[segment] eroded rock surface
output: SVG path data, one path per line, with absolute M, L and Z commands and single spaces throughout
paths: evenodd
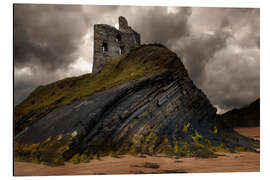
M 163 153 L 171 155 L 196 156 L 203 156 L 206 152 L 223 151 L 232 151 L 239 149 L 252 150 L 255 146 L 254 141 L 235 132 L 222 127 L 222 123 L 217 122 L 216 115 L 216 109 L 212 106 L 204 93 L 194 85 L 183 65 L 181 61 L 174 53 L 169 51 L 164 46 L 151 45 L 147 45 L 136 49 L 128 54 L 126 58 L 136 58 L 139 53 L 142 61 L 159 61 L 164 52 L 170 53 L 170 60 L 166 63 L 162 65 L 162 70 L 154 74 L 143 77 L 118 85 L 106 90 L 94 93 L 81 100 L 76 100 L 69 104 L 58 107 L 48 113 L 48 114 L 34 122 L 27 128 L 16 136 L 15 141 L 19 144 L 38 144 L 51 138 L 56 139 L 56 143 L 68 139 L 70 142 L 67 147 L 59 156 L 65 160 L 71 159 L 76 154 L 85 154 L 89 156 L 99 155 L 137 153 L 143 153 L 152 154 Z M 120 70 L 125 63 L 125 57 L 117 65 Z

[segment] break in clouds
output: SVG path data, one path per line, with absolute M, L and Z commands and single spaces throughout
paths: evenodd
M 205 92 L 212 104 L 218 108 L 219 112 L 223 112 L 233 108 L 238 108 L 250 103 L 259 97 L 260 87 L 260 33 L 260 10 L 249 8 L 201 8 L 167 7 L 120 6 L 39 5 L 22 5 L 16 4 L 14 8 L 14 96 L 15 106 L 28 96 L 30 92 L 40 85 L 47 84 L 66 77 L 75 76 L 91 72 L 93 55 L 93 25 L 98 23 L 109 24 L 117 27 L 119 15 L 125 16 L 133 28 L 141 34 L 142 43 L 150 43 L 157 42 L 163 44 L 179 55 L 188 71 L 191 78 L 197 86 Z

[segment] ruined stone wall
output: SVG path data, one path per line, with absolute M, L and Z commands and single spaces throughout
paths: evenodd
M 115 28 L 108 25 L 98 24 L 99 25 L 94 25 L 94 57 L 93 72 L 95 73 L 101 70 L 105 62 L 113 58 L 115 58 L 119 56 L 119 46 L 117 42 L 116 41 L 116 37 L 119 33 L 119 31 Z M 103 51 L 103 43 L 107 43 L 107 51 Z
M 106 61 L 116 58 L 128 52 L 132 49 L 136 47 L 140 46 L 140 34 L 135 31 L 129 26 L 127 21 L 124 17 L 120 16 L 119 19 L 119 30 L 111 26 L 104 24 L 95 24 L 94 27 L 94 54 L 93 71 L 91 72 L 95 73 L 99 72 L 102 68 Z

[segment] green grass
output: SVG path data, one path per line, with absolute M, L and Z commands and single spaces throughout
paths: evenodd
M 153 75 L 167 70 L 166 66 L 171 63 L 171 61 L 175 60 L 177 56 L 166 48 L 156 47 L 157 48 L 164 52 L 162 56 L 153 56 L 150 54 L 152 50 L 146 45 L 145 52 L 143 47 L 135 49 L 129 54 L 113 60 L 109 61 L 104 67 L 100 73 L 96 74 L 86 74 L 81 76 L 68 78 L 43 86 L 40 86 L 33 91 L 25 101 L 15 107 L 15 116 L 23 116 L 27 114 L 32 112 L 36 112 L 41 109 L 45 109 L 51 110 L 55 108 L 63 105 L 68 104 L 75 100 L 84 98 L 96 92 L 112 88 L 114 86 L 126 83 L 130 81 Z

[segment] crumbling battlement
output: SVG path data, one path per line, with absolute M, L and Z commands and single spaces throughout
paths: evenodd
M 109 25 L 103 24 L 95 24 L 94 27 L 94 55 L 93 68 L 92 72 L 95 73 L 99 72 L 102 68 L 106 61 L 116 58 L 128 52 L 132 49 L 136 47 L 140 46 L 140 34 L 135 31 L 129 26 L 127 21 L 124 17 L 120 16 L 119 19 L 119 30 Z

